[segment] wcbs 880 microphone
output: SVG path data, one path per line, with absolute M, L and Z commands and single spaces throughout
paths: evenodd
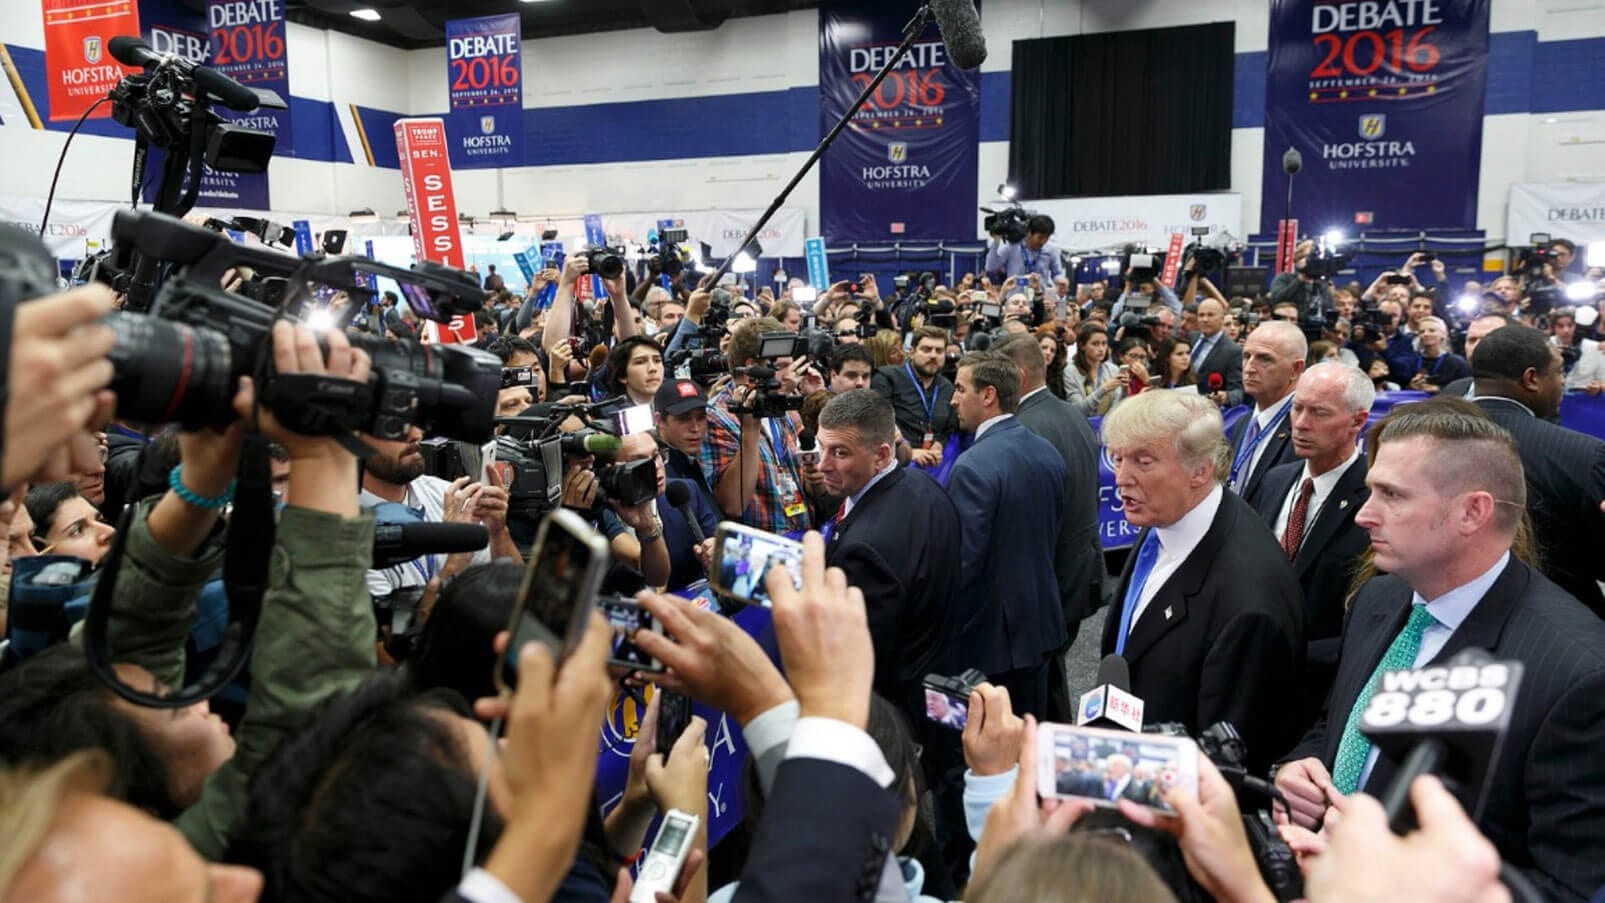
M 1488 775 L 1501 750 L 1524 668 L 1518 661 L 1496 661 L 1483 649 L 1464 649 L 1443 665 L 1383 673 L 1362 717 L 1360 729 L 1390 761 L 1400 763 L 1396 775 L 1381 799 L 1392 829 L 1402 835 L 1417 826 L 1409 798 L 1409 785 L 1421 774 L 1437 774 L 1475 822 L 1486 797 Z

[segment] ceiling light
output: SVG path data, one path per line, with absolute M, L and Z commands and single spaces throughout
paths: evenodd
M 375 22 L 380 21 L 381 15 L 377 10 L 370 8 L 359 8 L 350 11 L 350 15 L 355 18 L 371 22 Z

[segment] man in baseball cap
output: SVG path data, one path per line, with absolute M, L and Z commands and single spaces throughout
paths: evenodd
M 717 513 L 719 509 L 700 462 L 701 449 L 707 429 L 706 396 L 698 383 L 688 379 L 666 379 L 656 393 L 653 404 L 659 443 L 665 456 L 666 475 L 671 479 L 683 479 L 693 484 L 707 507 Z

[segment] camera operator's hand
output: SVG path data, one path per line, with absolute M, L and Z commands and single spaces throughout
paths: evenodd
M 26 480 L 49 482 L 67 479 L 72 473 L 92 470 L 100 455 L 92 433 L 109 419 L 116 399 L 107 388 L 115 374 L 107 356 L 115 343 L 111 328 L 97 321 L 113 310 L 113 294 L 105 286 L 87 285 L 77 289 L 21 303 L 15 308 L 6 389 L 3 459 L 0 463 L 0 485 L 11 488 Z
M 981 682 L 970 694 L 968 704 L 968 719 L 962 735 L 964 758 L 971 771 L 980 776 L 1004 774 L 1019 761 L 1025 722 L 1013 713 L 1008 688 Z
M 807 362 L 805 358 L 795 358 L 785 367 L 777 370 L 776 377 L 780 384 L 780 392 L 784 395 L 793 395 L 798 393 L 806 374 Z
M 626 281 L 622 271 L 618 277 L 611 279 L 603 277 L 602 283 L 609 299 L 624 299 L 628 297 L 626 289 Z
M 278 375 L 301 374 L 316 374 L 364 384 L 369 380 L 371 361 L 366 351 L 351 347 L 344 332 L 333 330 L 323 333 L 327 346 L 326 353 L 319 344 L 319 333 L 306 326 L 279 319 L 272 326 L 273 362 Z M 293 463 L 305 458 L 355 459 L 337 441 L 328 437 L 308 437 L 291 431 L 279 423 L 268 406 L 264 403 L 256 407 L 258 430 L 267 438 L 284 446 Z M 243 418 L 250 418 L 252 411 L 248 406 L 241 406 L 237 395 L 235 411 Z
M 1039 803 L 1037 789 L 1037 721 L 1028 714 L 1024 720 L 1017 763 L 1019 770 L 1010 792 L 993 806 L 986 818 L 985 825 L 976 847 L 971 886 L 977 886 L 985 875 L 995 866 L 1005 852 L 1021 839 L 1032 836 L 1057 837 L 1067 834 L 1075 822 L 1095 808 L 1091 801 L 1080 799 L 1065 800 L 1047 799 Z
M 790 684 L 798 695 L 802 717 L 824 717 L 841 721 L 863 730 L 867 725 L 874 668 L 874 655 L 862 591 L 848 586 L 845 574 L 838 568 L 826 569 L 824 541 L 818 533 L 810 531 L 803 538 L 802 589 L 795 589 L 785 568 L 774 567 L 766 576 L 779 648 Z
M 566 257 L 562 273 L 562 284 L 573 286 L 581 276 L 588 274 L 590 270 L 588 257 L 582 254 L 571 254 Z
M 1442 260 L 1435 258 L 1431 263 L 1431 269 L 1436 280 L 1441 283 L 1446 279 L 1446 267 Z
M 549 373 L 556 374 L 561 378 L 555 381 L 566 384 L 568 380 L 568 365 L 573 359 L 573 350 L 568 342 L 560 342 L 551 348 L 548 352 L 550 362 Z
M 1318 828 L 1328 808 L 1329 800 L 1336 792 L 1330 774 L 1319 758 L 1311 757 L 1285 763 L 1276 771 L 1274 784 L 1286 797 L 1293 823 L 1310 830 Z M 1280 811 L 1273 808 L 1273 817 L 1280 822 L 1287 821 Z
M 873 300 L 879 302 L 881 298 L 877 283 L 873 274 L 865 274 L 860 284 L 860 293 L 864 296 Z
M 624 506 L 616 500 L 609 499 L 608 503 L 623 523 L 640 534 L 654 532 L 654 500 L 649 500 L 639 505 L 631 506 Z
M 561 881 L 578 848 L 596 772 L 596 739 L 612 689 L 605 665 L 613 633 L 603 616 L 593 613 L 580 645 L 557 667 L 545 646 L 531 642 L 519 651 L 518 688 L 513 695 L 477 701 L 476 712 L 483 717 L 506 717 L 507 731 L 499 768 L 492 769 L 491 798 L 506 823 L 500 839 L 485 863 L 485 869 L 522 900 L 549 899 Z M 505 651 L 506 633 L 498 637 L 496 646 Z
M 1247 837 L 1232 788 L 1207 757 L 1199 755 L 1198 795 L 1178 787 L 1167 788 L 1163 798 L 1178 814 L 1169 817 L 1124 798 L 1117 803 L 1120 813 L 1138 825 L 1171 833 L 1178 839 L 1189 874 L 1216 899 L 1228 903 L 1274 901 L 1275 897 L 1262 880 Z
M 664 633 L 638 632 L 634 640 L 641 651 L 663 663 L 667 670 L 653 679 L 659 687 L 680 692 L 730 715 L 744 726 L 759 715 L 795 698 L 789 684 L 753 637 L 729 619 L 698 607 L 694 602 L 674 596 L 647 592 L 637 595 L 638 602 L 664 627 Z M 632 676 L 631 682 L 639 684 L 644 678 L 640 674 Z
M 1327 832 L 1328 851 L 1313 860 L 1305 889 L 1311 901 L 1428 901 L 1508 901 L 1512 897 L 1499 880 L 1500 857 L 1495 847 L 1484 837 L 1437 778 L 1423 775 L 1411 782 L 1410 799 L 1421 827 L 1401 838 L 1391 832 L 1382 805 L 1368 796 L 1356 794 L 1348 800 L 1344 817 Z
M 700 288 L 691 294 L 686 307 L 685 318 L 689 320 L 696 325 L 700 325 L 707 313 L 711 302 L 712 292 L 704 288 Z
M 590 510 L 594 505 L 598 486 L 594 472 L 577 462 L 570 466 L 569 472 L 563 481 L 562 506 L 580 510 Z

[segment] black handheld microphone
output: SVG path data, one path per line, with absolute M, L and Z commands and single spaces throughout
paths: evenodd
M 1110 654 L 1101 661 L 1097 676 L 1098 686 L 1081 696 L 1077 712 L 1076 726 L 1100 727 L 1138 732 L 1142 731 L 1143 701 L 1129 692 L 1130 680 L 1129 663 L 1119 654 Z
M 216 98 L 230 109 L 243 112 L 249 112 L 257 109 L 261 102 L 256 92 L 228 76 L 210 67 L 189 64 L 191 75 L 199 89 Z M 115 36 L 108 41 L 107 48 L 113 58 L 127 66 L 148 68 L 162 64 L 169 58 L 156 52 L 141 39 L 131 36 Z
M 951 59 L 961 70 L 976 70 L 987 58 L 987 49 L 978 11 L 973 0 L 932 0 L 929 4 Z
M 463 523 L 404 522 L 375 524 L 371 569 L 386 569 L 426 555 L 475 552 L 487 547 L 489 543 L 488 531 L 483 525 Z
M 1409 786 L 1421 774 L 1437 774 L 1474 822 L 1486 798 L 1487 778 L 1501 750 L 1524 668 L 1518 661 L 1495 661 L 1485 649 L 1468 648 L 1455 655 L 1447 664 L 1384 673 L 1361 719 L 1360 729 L 1386 757 L 1401 764 L 1381 799 L 1392 829 L 1401 835 L 1415 828 L 1417 822 L 1409 798 Z
M 701 544 L 706 538 L 694 512 L 690 506 L 690 491 L 683 482 L 669 481 L 665 491 L 666 498 L 672 507 L 682 515 L 686 522 L 693 539 L 694 544 Z

